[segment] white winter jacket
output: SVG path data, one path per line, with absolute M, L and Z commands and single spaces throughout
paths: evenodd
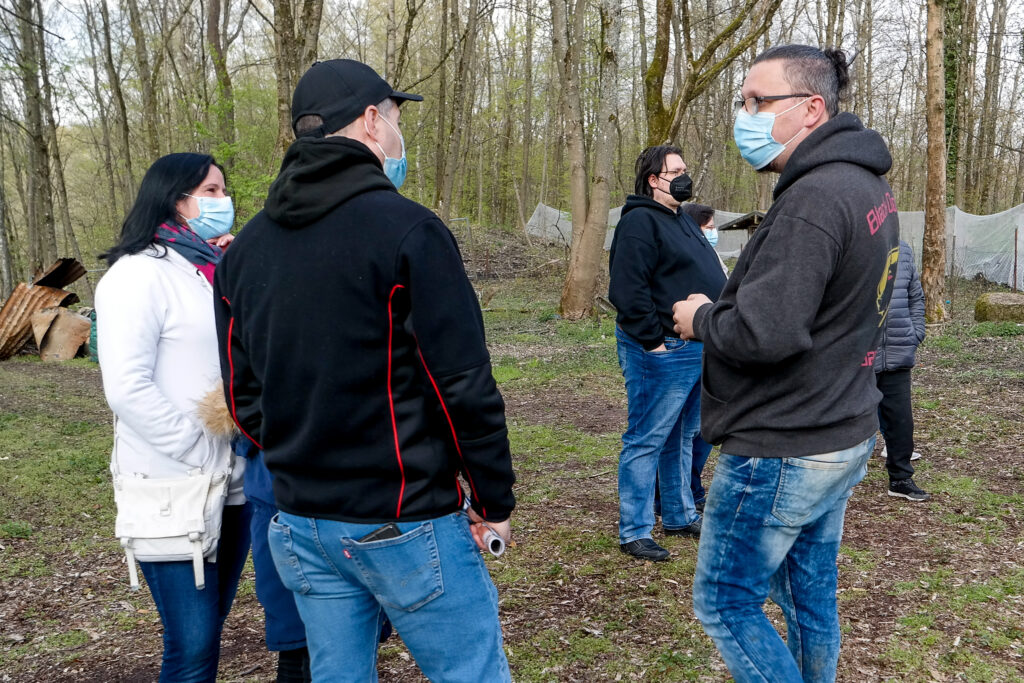
M 106 399 L 116 417 L 114 456 L 121 475 L 141 473 L 150 478 L 181 477 L 197 466 L 209 471 L 233 470 L 226 504 L 243 504 L 242 481 L 245 459 L 232 455 L 228 439 L 209 435 L 201 425 L 196 411 L 199 400 L 218 384 L 220 373 L 211 284 L 196 268 L 177 252 L 149 247 L 141 253 L 120 257 L 100 281 L 95 292 L 98 351 Z

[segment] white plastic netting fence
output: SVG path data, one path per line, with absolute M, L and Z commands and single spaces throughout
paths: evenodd
M 992 282 L 1013 285 L 1015 254 L 1015 238 L 1017 258 L 1021 259 L 1016 268 L 1017 288 L 1024 288 L 1024 204 L 1000 213 L 980 216 L 967 213 L 954 206 L 947 209 L 946 225 L 947 273 L 969 279 L 979 275 Z M 571 245 L 571 214 L 539 203 L 527 224 L 527 232 L 533 237 L 550 244 Z M 918 265 L 920 264 L 924 230 L 924 211 L 900 211 L 899 216 L 901 237 L 913 247 Z M 745 230 L 720 231 L 716 250 L 723 258 L 736 257 L 749 238 Z M 604 247 L 609 250 L 616 225 L 621 216 L 621 206 L 609 210 L 608 224 L 609 228 Z M 715 211 L 715 224 L 721 226 L 743 215 L 739 213 Z

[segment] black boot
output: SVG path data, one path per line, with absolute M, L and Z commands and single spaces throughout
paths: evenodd
M 311 677 L 309 651 L 306 647 L 297 649 L 280 651 L 279 656 L 277 674 L 277 683 L 311 683 Z

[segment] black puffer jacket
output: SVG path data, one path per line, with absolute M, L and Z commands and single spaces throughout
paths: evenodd
M 888 313 L 882 329 L 882 334 L 874 363 L 875 372 L 911 368 L 915 365 L 915 354 L 917 346 L 925 339 L 925 305 L 922 287 L 914 265 L 914 257 L 911 247 L 902 239 L 899 244 L 899 259 Z

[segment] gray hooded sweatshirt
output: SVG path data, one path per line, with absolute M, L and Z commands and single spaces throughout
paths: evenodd
M 704 343 L 702 407 L 702 433 L 706 441 L 721 445 L 724 454 L 764 457 L 798 457 L 846 449 L 868 439 L 878 428 L 876 409 L 881 396 L 876 388 L 873 364 L 881 327 L 885 321 L 898 259 L 898 220 L 893 193 L 883 175 L 891 168 L 891 157 L 880 134 L 865 128 L 855 115 L 843 112 L 812 132 L 793 152 L 774 190 L 774 203 L 742 253 L 718 301 L 699 308 L 694 320 L 695 333 Z

